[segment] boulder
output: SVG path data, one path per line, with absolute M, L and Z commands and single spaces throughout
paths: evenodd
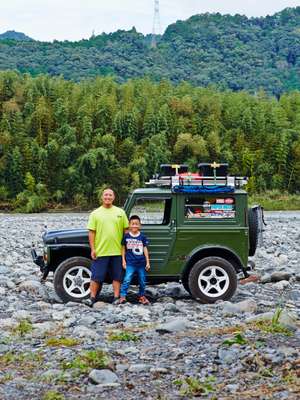
M 107 385 L 114 384 L 119 382 L 119 378 L 118 377 L 115 373 L 110 370 L 106 369 L 100 370 L 94 369 L 90 372 L 89 377 L 90 381 L 91 381 L 96 384 Z

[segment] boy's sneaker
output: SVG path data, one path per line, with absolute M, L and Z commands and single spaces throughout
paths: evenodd
M 149 305 L 150 303 L 148 299 L 144 296 L 140 296 L 139 299 L 139 303 L 143 304 L 144 305 Z
M 92 308 L 97 301 L 96 298 L 92 298 L 91 296 L 91 298 L 84 300 L 83 303 L 88 306 Z
M 127 301 L 125 297 L 121 297 L 117 299 L 115 303 L 114 301 L 114 304 L 121 305 L 121 304 L 125 304 Z

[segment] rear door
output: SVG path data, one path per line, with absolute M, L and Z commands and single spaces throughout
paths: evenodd
M 166 267 L 176 239 L 176 198 L 169 195 L 149 196 L 143 195 L 140 197 L 136 197 L 130 212 L 130 215 L 137 215 L 140 217 L 142 225 L 142 231 L 147 237 L 150 243 L 149 248 L 151 267 L 150 275 L 168 275 Z

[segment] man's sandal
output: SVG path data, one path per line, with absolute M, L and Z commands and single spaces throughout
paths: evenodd
M 121 304 L 125 304 L 127 301 L 125 297 L 119 297 L 121 298 L 116 299 L 114 303 L 113 304 L 119 305 Z
M 140 296 L 139 299 L 139 303 L 143 304 L 144 305 L 149 305 L 150 303 L 148 299 L 144 296 Z

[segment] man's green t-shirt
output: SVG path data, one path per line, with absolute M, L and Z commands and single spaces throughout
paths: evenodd
M 121 243 L 124 233 L 124 229 L 128 229 L 128 220 L 124 210 L 115 206 L 108 208 L 101 206 L 93 211 L 90 215 L 87 228 L 96 232 L 95 239 L 95 249 L 97 257 L 104 256 L 108 256 L 121 255 Z

